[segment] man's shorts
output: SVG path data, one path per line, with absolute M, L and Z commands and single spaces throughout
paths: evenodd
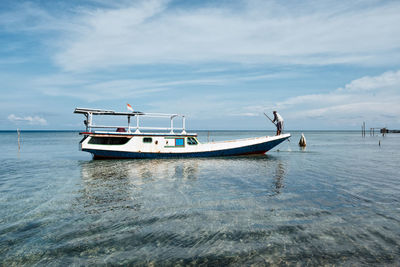
M 283 127 L 283 123 L 284 122 L 280 121 L 278 122 L 277 123 L 277 130 L 282 131 Z

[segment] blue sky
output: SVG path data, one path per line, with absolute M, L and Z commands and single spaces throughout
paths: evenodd
M 83 129 L 83 117 L 72 113 L 75 107 L 103 108 L 126 112 L 126 103 L 130 103 L 136 110 L 147 112 L 181 113 L 187 116 L 187 128 L 195 129 L 274 129 L 261 113 L 276 110 L 284 117 L 286 128 L 304 130 L 359 129 L 364 120 L 368 127 L 400 128 L 400 1 L 394 1 L 157 1 L 0 1 L 0 130 L 15 129 Z

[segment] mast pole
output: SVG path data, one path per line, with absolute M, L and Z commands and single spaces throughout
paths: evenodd
M 88 129 L 90 133 L 92 129 L 92 113 L 89 112 L 88 115 Z
M 139 115 L 136 115 L 136 129 L 135 133 L 140 133 L 139 126 Z
M 130 127 L 130 120 L 131 118 L 128 114 L 128 133 L 130 133 L 131 132 Z
M 182 125 L 183 131 L 182 129 L 182 134 L 186 134 L 186 132 L 185 127 L 186 129 L 185 124 L 185 117 L 186 116 L 182 115 Z

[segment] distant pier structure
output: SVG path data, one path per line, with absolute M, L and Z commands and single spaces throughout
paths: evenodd
M 400 130 L 390 130 L 386 128 L 381 128 L 380 132 L 383 133 L 400 133 Z
M 388 133 L 400 133 L 400 130 L 389 130 L 388 128 L 384 127 L 371 127 L 369 133 L 370 131 L 370 136 L 375 136 L 375 133 L 379 134 L 379 133 L 383 135 L 383 136 Z M 361 129 L 362 137 L 365 137 L 366 135 L 366 125 L 364 121 L 362 125 L 361 124 Z
M 386 134 L 390 132 L 391 131 L 386 128 L 370 128 L 370 136 L 374 136 L 375 134 L 375 132 L 380 133 L 384 136 Z
M 370 136 L 375 136 L 375 133 L 384 135 L 388 133 L 400 133 L 400 130 L 390 130 L 386 128 L 374 127 L 372 128 L 370 128 Z M 365 132 L 364 135 L 365 137 Z

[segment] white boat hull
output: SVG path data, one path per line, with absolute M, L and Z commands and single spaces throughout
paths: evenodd
M 194 145 L 188 144 L 187 139 L 196 136 L 188 135 L 172 135 L 120 134 L 94 134 L 92 133 L 81 141 L 81 150 L 91 153 L 95 159 L 106 158 L 160 158 L 183 157 L 214 157 L 233 156 L 255 154 L 263 154 L 290 137 L 289 133 L 271 137 L 267 136 L 219 142 L 203 143 L 198 143 Z M 107 138 L 107 144 L 96 144 L 91 138 Z M 151 142 L 145 143 L 143 138 L 151 138 Z M 183 139 L 178 146 L 176 139 Z

